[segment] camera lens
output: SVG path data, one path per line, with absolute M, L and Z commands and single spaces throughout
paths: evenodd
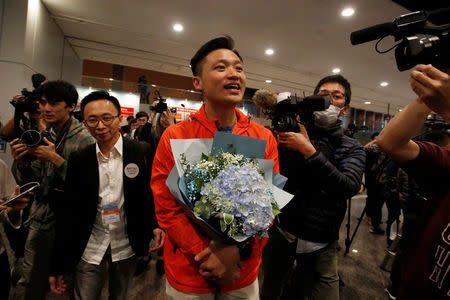
M 28 147 L 35 147 L 39 145 L 41 141 L 41 135 L 39 131 L 33 130 L 26 130 L 21 136 L 20 141 Z

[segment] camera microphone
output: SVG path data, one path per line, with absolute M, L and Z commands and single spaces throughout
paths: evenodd
M 275 108 L 277 104 L 277 95 L 274 91 L 267 89 L 261 89 L 257 91 L 256 91 L 252 99 L 255 103 L 258 106 L 267 111 L 273 111 Z
M 394 33 L 395 27 L 392 22 L 384 23 L 369 27 L 356 31 L 352 32 L 350 36 L 351 44 L 356 45 L 360 44 L 381 38 L 390 35 Z

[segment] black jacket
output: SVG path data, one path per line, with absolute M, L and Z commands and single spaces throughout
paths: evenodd
M 344 135 L 339 123 L 334 127 L 326 129 L 314 128 L 308 133 L 311 141 L 317 151 L 314 155 L 305 160 L 300 153 L 291 151 L 281 148 L 279 152 L 281 173 L 289 178 L 284 189 L 295 195 L 289 204 L 284 207 L 278 218 L 278 225 L 283 229 L 302 239 L 314 242 L 328 243 L 337 240 L 339 236 L 339 229 L 346 211 L 346 200 L 356 194 L 360 189 L 365 161 L 365 153 L 362 147 L 356 140 Z
M 58 204 L 58 210 L 56 223 L 55 254 L 53 258 L 52 269 L 52 275 L 61 274 L 73 270 L 80 260 L 89 240 L 95 221 L 97 211 L 99 187 L 99 174 L 95 143 L 71 155 L 69 159 L 66 181 L 65 196 Z M 153 231 L 158 225 L 155 217 L 153 196 L 150 187 L 151 170 L 154 152 L 148 144 L 123 138 L 123 168 L 132 162 L 140 168 L 137 177 L 129 178 L 123 172 L 124 200 L 124 206 L 126 218 L 126 230 L 132 249 L 137 256 L 143 256 L 148 254 L 149 243 L 153 236 Z

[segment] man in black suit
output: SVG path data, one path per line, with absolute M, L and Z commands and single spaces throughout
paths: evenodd
M 149 251 L 157 251 L 162 247 L 164 240 L 164 232 L 159 228 L 155 218 L 153 198 L 150 188 L 151 169 L 154 150 L 147 144 L 122 138 L 119 130 L 122 119 L 120 115 L 120 104 L 116 98 L 103 91 L 96 91 L 85 97 L 80 105 L 84 119 L 84 123 L 97 143 L 71 155 L 68 163 L 66 196 L 59 206 L 56 230 L 55 254 L 52 270 L 52 275 L 49 279 L 51 290 L 59 295 L 67 289 L 62 277 L 64 273 L 75 271 L 74 292 L 76 299 L 99 299 L 107 271 L 109 275 L 109 299 L 127 299 L 127 291 L 133 275 L 137 257 L 148 254 L 150 239 L 154 238 L 156 246 Z

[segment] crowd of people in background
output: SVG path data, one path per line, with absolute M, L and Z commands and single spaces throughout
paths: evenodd
M 72 116 L 78 102 L 78 93 L 72 84 L 60 80 L 44 82 L 37 90 L 39 106 L 29 113 L 31 128 L 38 132 L 38 143 L 27 145 L 20 136 L 26 127 L 12 118 L 1 129 L 2 138 L 8 140 L 14 160 L 11 170 L 0 160 L 0 299 L 44 299 L 49 289 L 56 294 L 67 294 L 74 299 L 99 299 L 105 280 L 109 281 L 109 299 L 127 299 L 132 278 L 145 270 L 154 251 L 159 275 L 166 274 L 166 299 L 339 299 L 339 280 L 337 254 L 339 231 L 347 209 L 347 200 L 359 192 L 363 183 L 367 189 L 366 211 L 370 221 L 370 233 L 386 235 L 386 247 L 396 247 L 388 292 L 390 299 L 448 299 L 450 295 L 450 152 L 448 127 L 429 129 L 416 136 L 432 110 L 448 123 L 450 119 L 450 70 L 439 70 L 430 65 L 418 65 L 411 75 L 410 84 L 417 97 L 364 146 L 343 130 L 340 118 L 350 110 L 351 84 L 341 75 L 325 76 L 316 85 L 314 95 L 330 96 L 331 104 L 327 110 L 314 112 L 314 123 L 305 125 L 300 118 L 294 132 L 273 132 L 256 123 L 235 107 L 242 102 L 246 84 L 243 60 L 230 37 L 224 36 L 209 41 L 198 50 L 191 60 L 194 88 L 203 94 L 203 106 L 186 120 L 177 123 L 174 110 L 158 111 L 155 107 L 127 117 L 123 126 L 120 101 L 105 91 L 93 91 L 81 101 L 81 123 Z M 274 160 L 273 171 L 288 177 L 285 189 L 295 196 L 275 219 L 269 231 L 269 237 L 253 238 L 238 244 L 225 244 L 211 239 L 190 221 L 167 186 L 166 181 L 175 163 L 171 148 L 171 139 L 213 138 L 217 130 L 265 140 L 265 158 Z M 9 206 L 1 206 L 3 201 L 20 193 L 20 186 L 30 182 L 39 182 L 40 188 L 23 195 Z M 139 77 L 141 98 L 148 102 L 147 78 Z M 381 209 L 385 202 L 388 210 L 386 226 L 383 230 Z M 18 280 L 12 280 L 11 271 L 19 268 Z M 262 268 L 262 282 L 257 281 Z

